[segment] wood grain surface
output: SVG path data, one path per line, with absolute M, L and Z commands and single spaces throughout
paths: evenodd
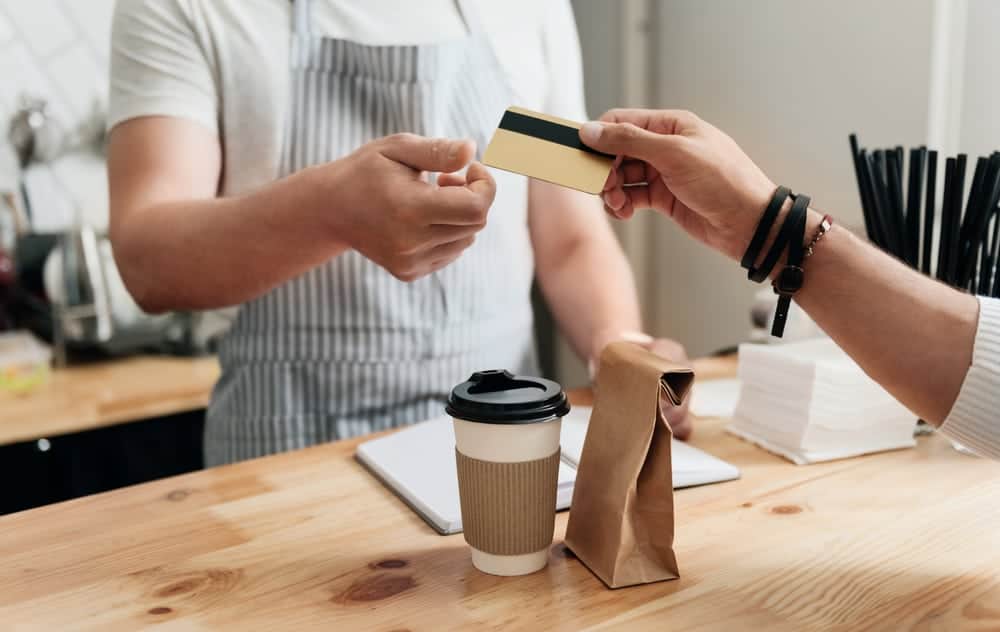
M 155 356 L 138 356 L 53 370 L 47 383 L 22 396 L 0 395 L 0 445 L 74 432 L 197 409 L 206 407 L 213 387 L 220 373 L 216 357 L 182 358 Z
M 805 467 L 793 465 L 724 433 L 722 420 L 698 420 L 692 443 L 742 467 L 741 481 L 676 491 L 676 550 L 682 576 L 679 580 L 613 591 L 607 589 L 561 545 L 567 514 L 559 514 L 547 569 L 521 578 L 494 578 L 474 570 L 462 536 L 439 536 L 352 459 L 357 439 L 177 477 L 0 518 L 0 629 L 129 630 L 154 625 L 163 630 L 454 630 L 481 629 L 578 630 L 618 629 L 635 630 L 962 630 L 1000 629 L 1000 464 L 960 455 L 941 437 L 921 438 L 917 448 Z

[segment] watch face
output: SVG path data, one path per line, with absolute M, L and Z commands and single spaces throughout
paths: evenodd
M 775 284 L 775 289 L 778 294 L 793 294 L 801 289 L 804 279 L 803 268 L 796 266 L 785 266 L 779 275 Z

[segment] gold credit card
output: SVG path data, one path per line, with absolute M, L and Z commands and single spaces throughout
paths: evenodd
M 486 165 L 593 194 L 601 193 L 616 157 L 589 148 L 579 140 L 578 131 L 582 124 L 512 106 L 506 110 L 496 132 L 485 151 L 483 161 Z

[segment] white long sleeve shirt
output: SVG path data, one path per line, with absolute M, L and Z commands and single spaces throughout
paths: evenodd
M 939 429 L 941 433 L 979 454 L 995 459 L 1000 459 L 1000 299 L 979 297 L 980 311 L 972 364 L 967 373 L 959 394 L 947 418 Z

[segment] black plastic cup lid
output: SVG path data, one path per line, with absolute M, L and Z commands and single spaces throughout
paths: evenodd
M 488 370 L 474 373 L 468 380 L 456 386 L 449 395 L 446 412 L 453 417 L 469 421 L 496 424 L 528 424 L 566 415 L 570 409 L 567 398 L 558 382 L 535 377 L 516 376 L 505 370 Z

